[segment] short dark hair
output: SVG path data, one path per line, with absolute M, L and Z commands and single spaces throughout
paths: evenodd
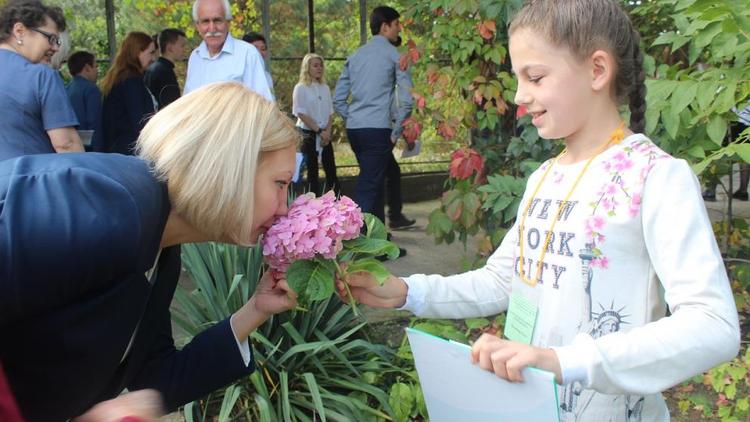
M 157 44 L 160 51 L 163 54 L 166 50 L 167 45 L 172 44 L 178 41 L 180 37 L 187 38 L 186 34 L 182 31 L 178 29 L 172 28 L 168 28 L 161 31 L 158 35 L 158 40 Z
M 242 40 L 248 43 L 252 43 L 256 41 L 262 41 L 266 44 L 266 40 L 265 37 L 261 34 L 257 32 L 247 32 L 242 38 Z
M 41 1 L 35 0 L 12 0 L 0 9 L 0 42 L 3 42 L 10 38 L 12 31 L 14 25 L 19 22 L 30 28 L 44 26 L 47 16 L 53 21 L 61 32 L 66 29 L 66 22 L 62 11 L 59 7 L 53 6 L 45 6 Z
M 77 51 L 68 57 L 67 62 L 70 74 L 74 76 L 79 74 L 87 64 L 88 65 L 94 66 L 95 56 L 91 53 L 87 51 Z
M 373 9 L 370 16 L 370 27 L 372 35 L 374 36 L 379 34 L 382 24 L 389 24 L 400 17 L 400 14 L 394 9 L 390 7 L 386 6 L 380 6 Z

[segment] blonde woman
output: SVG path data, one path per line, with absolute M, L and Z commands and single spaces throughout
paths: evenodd
M 336 168 L 333 148 L 331 144 L 333 109 L 330 89 L 326 83 L 324 76 L 324 65 L 323 58 L 317 54 L 309 53 L 304 56 L 301 67 L 299 83 L 295 87 L 293 93 L 293 113 L 298 119 L 296 125 L 302 133 L 303 138 L 302 151 L 305 157 L 307 169 L 307 178 L 310 191 L 320 195 L 321 191 L 318 175 L 318 158 L 320 154 L 326 177 L 326 190 L 334 190 L 338 196 L 340 188 L 336 173 Z
M 287 191 L 295 166 L 295 154 L 299 136 L 291 121 L 271 103 L 238 83 L 220 83 L 207 86 L 179 99 L 153 117 L 140 134 L 137 145 L 138 157 L 115 154 L 63 154 L 27 156 L 0 162 L 0 214 L 0 248 L 6 256 L 0 261 L 0 328 L 6 341 L 0 341 L 0 355 L 11 387 L 26 420 L 65 420 L 80 414 L 97 402 L 117 396 L 125 387 L 131 390 L 150 388 L 160 392 L 167 411 L 198 398 L 254 371 L 247 337 L 271 315 L 292 308 L 296 303 L 285 281 L 264 274 L 252 298 L 229 318 L 208 328 L 180 350 L 176 350 L 171 333 L 170 305 L 180 273 L 180 243 L 216 241 L 252 245 L 277 216 L 286 214 Z

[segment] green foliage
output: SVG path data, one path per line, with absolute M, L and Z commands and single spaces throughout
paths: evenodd
M 344 421 L 394 418 L 394 413 L 388 401 L 388 393 L 375 386 L 378 377 L 401 371 L 390 364 L 394 355 L 387 347 L 373 344 L 360 337 L 364 323 L 359 323 L 349 308 L 334 297 L 313 303 L 306 312 L 294 311 L 273 316 L 251 335 L 256 370 L 252 375 L 184 408 L 186 420 L 213 420 L 218 414 L 218 420 L 310 421 L 314 419 Z M 194 283 L 192 288 L 180 286 L 176 292 L 176 302 L 172 309 L 175 322 L 191 337 L 229 316 L 247 302 L 257 284 L 262 266 L 262 255 L 259 247 L 249 249 L 220 244 L 192 244 L 183 246 L 183 262 Z

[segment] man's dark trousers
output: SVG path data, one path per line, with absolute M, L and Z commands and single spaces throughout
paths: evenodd
M 371 213 L 385 222 L 384 200 L 385 194 L 385 184 L 386 174 L 394 174 L 391 166 L 397 165 L 392 153 L 393 145 L 390 138 L 392 132 L 391 128 L 360 128 L 356 129 L 347 129 L 347 135 L 358 162 L 360 171 L 355 190 L 355 200 L 364 212 Z

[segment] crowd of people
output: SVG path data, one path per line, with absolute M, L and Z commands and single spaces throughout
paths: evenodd
M 411 73 L 399 66 L 400 15 L 393 7 L 375 7 L 369 16 L 372 39 L 349 56 L 332 94 L 325 79 L 325 59 L 313 53 L 305 55 L 293 94 L 292 121 L 276 104 L 272 77 L 266 66 L 267 40 L 256 32 L 237 40 L 228 32 L 233 13 L 228 0 L 194 0 L 191 16 L 202 41 L 189 55 L 184 89 L 180 89 L 173 65 L 186 58 L 187 38 L 181 29 L 168 28 L 154 37 L 142 32 L 128 32 L 98 87 L 98 59 L 88 51 L 76 51 L 66 60 L 73 79 L 66 88 L 54 64 L 62 46 L 66 22 L 61 10 L 36 0 L 11 0 L 0 9 L 0 196 L 0 403 L 0 420 L 148 421 L 251 373 L 255 368 L 248 336 L 273 315 L 296 307 L 296 296 L 282 275 L 265 272 L 250 300 L 230 317 L 204 330 L 180 350 L 175 347 L 169 310 L 181 269 L 180 244 L 207 240 L 250 246 L 287 210 L 288 191 L 295 175 L 297 150 L 306 158 L 308 189 L 318 194 L 328 188 L 340 193 L 332 145 L 334 114 L 340 115 L 360 168 L 354 198 L 363 211 L 376 215 L 394 229 L 415 224 L 402 213 L 399 167 L 392 154 L 413 104 Z M 530 365 L 552 372 L 560 385 L 561 420 L 669 420 L 668 410 L 659 392 L 734 356 L 739 348 L 739 322 L 727 276 L 695 178 L 687 164 L 664 153 L 644 134 L 645 80 L 639 34 L 616 0 L 527 0 L 509 27 L 509 51 L 518 83 L 515 103 L 525 106 L 542 138 L 565 140 L 565 152 L 545 163 L 530 177 L 516 223 L 483 268 L 461 274 L 390 276 L 382 285 L 366 272 L 336 282 L 344 302 L 350 295 L 367 306 L 403 308 L 423 317 L 467 318 L 508 312 L 508 340 L 484 334 L 472 347 L 472 360 L 507 381 L 522 382 L 522 369 Z M 86 153 L 79 131 L 95 133 Z M 631 110 L 627 126 L 620 113 L 623 103 Z M 318 176 L 319 159 L 326 174 L 323 188 Z

